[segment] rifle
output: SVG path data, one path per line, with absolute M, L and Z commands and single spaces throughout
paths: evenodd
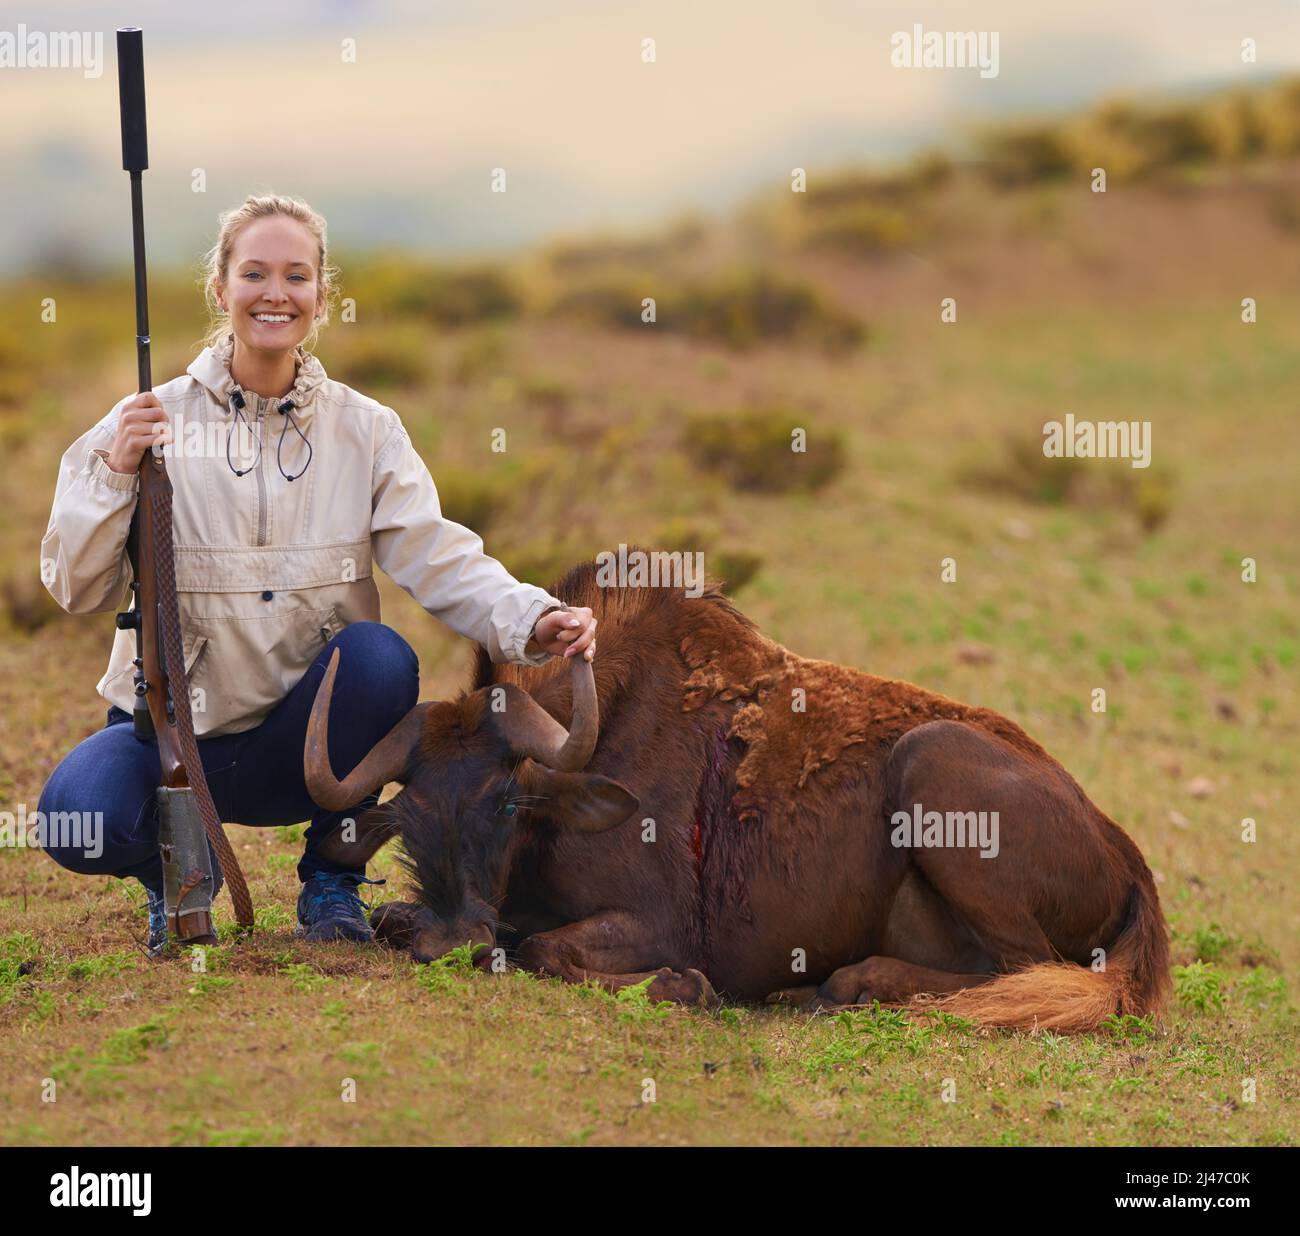
M 223 830 L 205 778 L 194 734 L 179 618 L 172 533 L 172 488 L 159 442 L 142 456 L 139 472 L 139 493 L 126 544 L 132 571 L 132 608 L 115 616 L 118 630 L 136 630 L 133 721 L 136 738 L 158 743 L 161 781 L 156 793 L 168 934 L 186 944 L 215 944 L 217 939 L 212 917 L 213 878 L 209 841 L 230 889 L 238 923 L 248 931 L 253 927 L 253 908 L 243 875 Z M 138 379 L 140 392 L 151 390 L 151 376 L 141 172 L 148 167 L 142 31 L 133 27 L 117 29 L 123 167 L 131 176 Z

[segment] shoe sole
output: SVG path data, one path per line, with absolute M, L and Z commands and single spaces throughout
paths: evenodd
M 329 928 L 314 928 L 301 927 L 302 938 L 310 942 L 328 943 L 343 940 L 365 943 L 374 943 L 373 931 L 363 934 L 351 932 L 339 927 Z

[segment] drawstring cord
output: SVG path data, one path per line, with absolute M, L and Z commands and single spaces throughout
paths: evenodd
M 287 418 L 282 430 L 277 446 L 277 466 L 286 480 L 291 482 L 304 474 L 312 459 L 314 452 L 310 442 L 303 433 L 292 413 L 295 406 L 293 400 L 287 400 L 276 409 Z M 281 452 L 285 433 L 290 423 L 308 448 L 308 458 L 302 470 L 294 474 L 286 473 L 281 462 Z M 262 448 L 260 437 L 254 434 L 254 438 L 257 443 L 257 453 L 249 467 L 242 470 L 235 468 L 230 455 L 230 434 L 227 438 L 226 453 L 228 465 L 236 476 L 243 476 L 253 469 L 259 460 Z M 252 428 L 243 412 L 246 402 L 240 389 L 236 387 L 232 390 L 231 399 L 235 407 L 236 424 L 242 419 L 251 432 Z
M 240 470 L 234 467 L 230 457 L 230 446 L 233 433 L 227 436 L 226 455 L 228 465 L 237 477 L 241 477 L 253 469 L 260 458 L 261 450 L 260 438 L 252 432 L 252 428 L 243 412 L 245 405 L 245 399 L 237 387 L 232 393 L 231 399 L 235 406 L 235 419 L 236 425 L 242 419 L 250 434 L 257 443 L 257 453 L 251 465 L 246 469 Z
M 291 399 L 280 406 L 279 411 L 287 416 L 287 420 L 282 429 L 277 448 L 277 465 L 285 479 L 291 482 L 304 473 L 309 465 L 314 452 L 310 442 L 302 432 L 292 414 L 295 405 Z M 280 452 L 289 423 L 292 423 L 299 436 L 307 446 L 309 452 L 307 461 L 299 472 L 291 475 L 284 472 L 280 459 Z

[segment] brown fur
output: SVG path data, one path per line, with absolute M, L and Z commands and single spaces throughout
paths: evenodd
M 563 724 L 570 719 L 569 663 L 557 658 L 540 667 L 493 664 L 480 648 L 471 691 L 430 711 L 402 823 L 408 849 L 423 851 L 432 888 L 422 901 L 442 907 L 429 945 L 500 908 L 493 930 L 514 937 L 521 962 L 548 973 L 626 981 L 657 974 L 655 991 L 712 999 L 711 985 L 745 1000 L 772 993 L 814 1004 L 931 1003 L 987 1024 L 1088 1031 L 1112 1013 L 1157 1013 L 1168 996 L 1168 942 L 1152 877 L 1134 842 L 1092 803 L 1059 763 L 1009 719 L 909 684 L 798 656 L 767 639 L 711 582 L 700 599 L 669 588 L 599 588 L 592 565 L 580 565 L 550 589 L 569 604 L 590 607 L 599 621 L 595 678 L 601 714 L 601 739 L 584 774 L 553 774 L 526 761 L 516 780 L 533 798 L 513 828 L 489 834 L 486 811 L 511 770 L 511 757 L 499 749 L 484 688 L 516 683 Z M 956 849 L 897 848 L 889 843 L 890 815 L 914 802 L 944 810 L 998 809 L 1004 848 L 994 860 Z M 446 912 L 447 847 L 467 858 L 453 880 L 470 909 Z M 806 954 L 808 988 L 787 988 L 795 952 Z M 1096 948 L 1106 950 L 1105 971 L 1088 969 Z M 656 821 L 653 845 L 641 840 L 646 817 Z

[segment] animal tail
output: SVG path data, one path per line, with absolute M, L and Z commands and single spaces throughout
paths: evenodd
M 1085 1033 L 1095 1030 L 1110 1016 L 1159 1014 L 1170 994 L 1169 940 L 1152 875 L 1138 853 L 1140 867 L 1130 893 L 1126 923 L 1106 957 L 1104 971 L 1071 963 L 1038 963 L 983 984 L 925 1002 L 925 1007 L 943 1010 L 988 1026 L 1050 1030 L 1060 1033 Z

